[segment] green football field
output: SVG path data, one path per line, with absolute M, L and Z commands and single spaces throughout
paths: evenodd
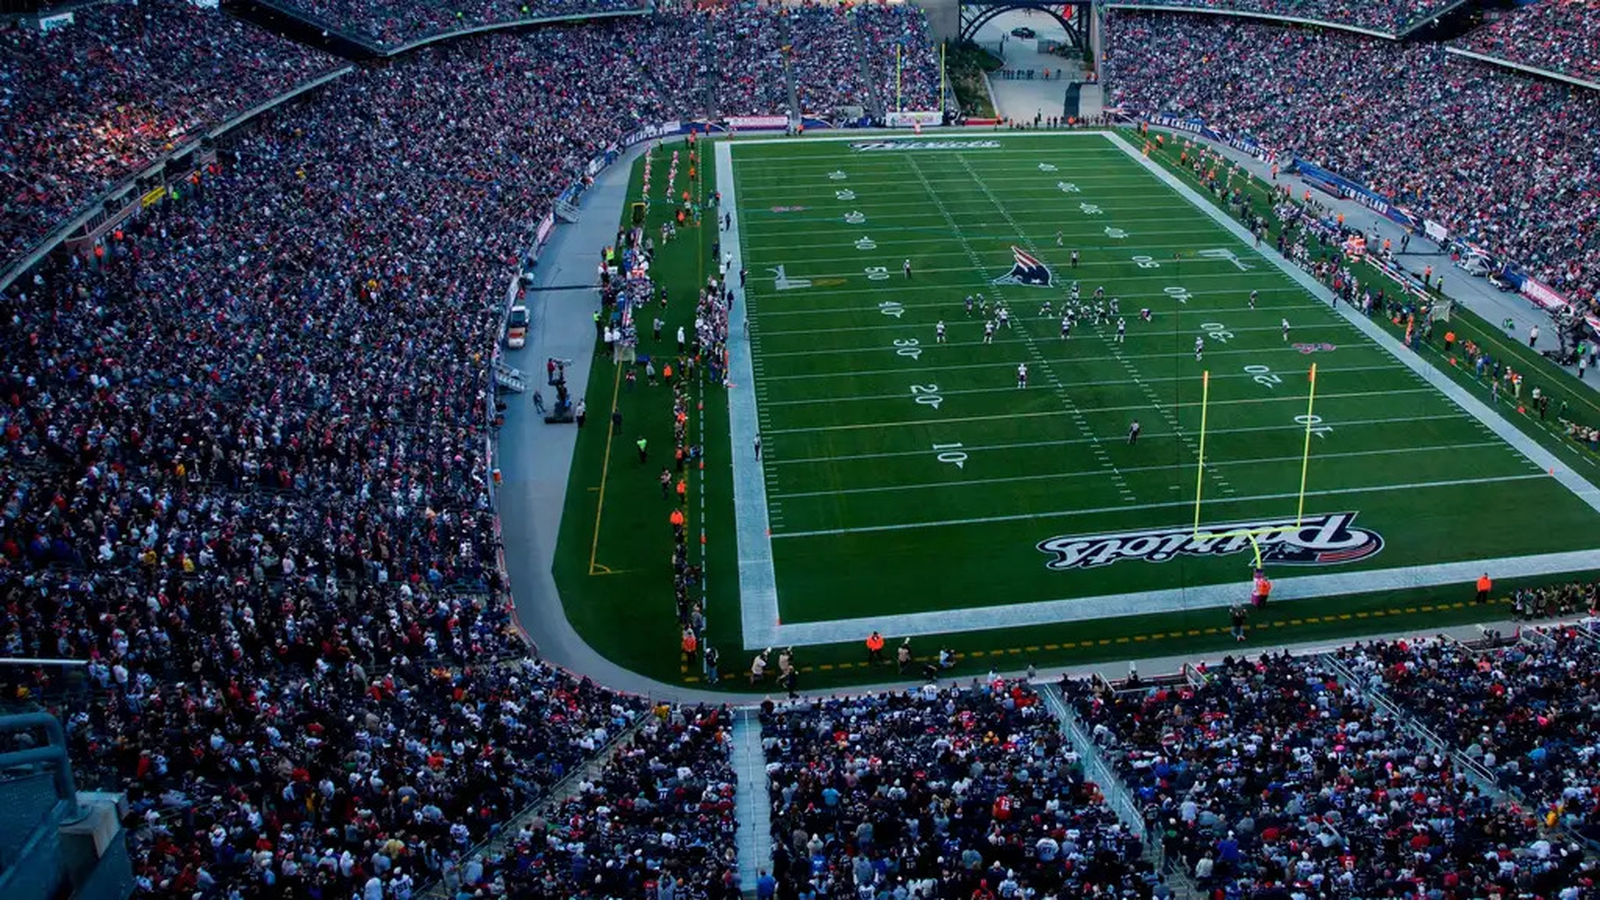
M 1463 583 L 1481 566 L 1523 574 L 1577 570 L 1597 514 L 1570 473 L 1512 443 L 1518 435 L 1496 416 L 1440 389 L 1439 376 L 1374 326 L 1330 305 L 1161 177 L 1132 148 L 1107 134 L 996 134 L 934 139 L 755 141 L 719 145 L 719 181 L 735 215 L 740 262 L 747 269 L 748 369 L 741 371 L 737 338 L 730 407 L 744 646 L 849 642 L 880 623 L 885 634 L 937 634 L 1217 607 L 1245 597 L 1256 544 L 1284 599 Z M 1082 313 L 1063 335 L 1065 307 Z

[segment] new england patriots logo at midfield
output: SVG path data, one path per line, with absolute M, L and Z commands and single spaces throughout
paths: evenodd
M 1034 256 L 1013 244 L 1011 248 L 1014 256 L 1014 265 L 1006 275 L 994 279 L 993 283 L 999 285 L 1017 285 L 1041 287 L 1049 287 L 1052 283 L 1052 273 L 1044 263 Z

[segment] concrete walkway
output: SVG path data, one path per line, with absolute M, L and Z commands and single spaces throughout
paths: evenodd
M 771 871 L 772 847 L 770 818 L 771 808 L 761 740 L 761 726 L 757 710 L 746 708 L 739 711 L 733 727 L 732 761 L 738 782 L 736 793 L 736 820 L 738 824 L 738 857 L 741 888 L 747 893 L 754 890 L 760 873 Z
M 1080 61 L 1040 52 L 1038 48 L 1041 41 L 1065 41 L 1065 31 L 1053 16 L 1026 10 L 1016 10 L 999 15 L 980 29 L 976 38 L 979 45 L 1002 56 L 1005 72 L 1035 72 L 1035 80 L 1009 80 L 998 72 L 991 75 L 989 81 L 993 100 L 999 117 L 1030 122 L 1036 117 L 1064 116 L 1064 101 L 1072 77 L 1081 77 L 1082 67 Z M 1023 39 L 1010 35 L 1011 29 L 1021 26 L 1033 29 L 1038 35 L 1033 39 Z M 1050 70 L 1052 74 L 1064 67 L 1068 75 L 1060 79 L 1042 80 L 1043 71 Z

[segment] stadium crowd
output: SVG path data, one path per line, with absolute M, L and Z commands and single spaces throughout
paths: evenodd
M 991 678 L 968 685 L 928 686 L 899 693 L 764 704 L 761 717 L 772 813 L 773 874 L 783 896 L 838 897 L 1151 897 L 1157 880 L 1142 859 L 1139 838 L 1119 823 L 1092 785 L 1085 783 L 1078 759 L 1059 733 L 1059 725 L 1027 682 Z
M 1542 69 L 1594 82 L 1600 82 L 1600 22 L 1594 3 L 1587 0 L 1541 0 L 1530 5 L 1518 7 L 1494 22 L 1471 32 L 1456 42 L 1455 46 L 1510 62 Z
M 1600 125 L 1600 97 L 1444 53 L 1437 46 L 1403 46 L 1336 32 L 1322 32 L 1207 17 L 1116 13 L 1107 34 L 1111 103 L 1136 114 L 1170 113 L 1202 117 L 1228 132 L 1249 134 L 1283 158 L 1296 155 L 1363 183 L 1420 216 L 1445 224 L 1450 232 L 1530 269 L 1532 274 L 1571 297 L 1593 303 L 1600 261 L 1600 195 L 1592 135 Z
M 319 21 L 367 38 L 382 46 L 395 46 L 439 34 L 486 25 L 562 16 L 616 12 L 639 8 L 640 4 L 631 0 L 420 0 L 287 0 L 287 5 L 305 12 Z
M 922 7 L 911 4 L 888 6 L 867 4 L 857 8 L 855 16 L 865 43 L 867 65 L 887 112 L 940 110 L 939 90 L 941 85 L 939 49 L 933 41 Z M 897 73 L 897 47 L 899 51 Z
M 789 103 L 786 71 L 789 61 L 783 49 L 793 38 L 787 10 L 780 6 L 763 5 L 755 0 L 732 0 L 728 4 L 710 7 L 704 11 L 706 32 L 717 77 L 717 113 L 726 116 L 779 115 L 788 113 Z M 848 68 L 852 61 L 840 59 L 837 69 Z M 814 48 L 820 49 L 827 45 L 818 42 Z
M 183 0 L 116 0 L 73 10 L 74 24 L 44 32 L 16 23 L 0 26 L 0 248 L 0 265 L 7 264 L 80 208 L 175 147 L 238 114 L 338 67 L 339 61 L 232 18 L 215 9 L 205 10 Z
M 1444 756 L 1363 699 L 1358 689 L 1342 686 L 1318 659 L 1265 655 L 1256 660 L 1229 658 L 1199 674 L 1198 681 L 1112 689 L 1110 685 L 1063 680 L 1063 689 L 1140 802 L 1169 859 L 1181 859 L 1202 889 L 1227 893 L 1323 896 L 1578 896 L 1568 892 L 1593 873 L 1580 850 L 1540 831 L 1541 819 L 1529 811 L 1493 802 Z
M 1517 791 L 1550 824 L 1562 823 L 1591 836 L 1600 833 L 1600 743 L 1593 724 L 1600 701 L 1600 648 L 1592 634 L 1572 626 L 1533 632 L 1537 638 L 1484 652 L 1455 642 L 1439 640 L 1371 642 L 1342 650 L 1338 655 L 1372 687 L 1395 701 L 1443 738 Z
M 279 111 L 226 146 L 181 198 L 151 208 L 112 235 L 102 258 L 59 257 L 6 289 L 0 328 L 6 363 L 0 412 L 0 588 L 6 599 L 0 631 L 11 654 L 91 659 L 92 705 L 61 707 L 77 755 L 98 775 L 127 785 L 145 823 L 131 841 L 139 879 L 154 889 L 243 898 L 410 891 L 548 787 L 631 718 L 638 704 L 533 662 L 505 610 L 484 456 L 492 412 L 486 365 L 498 335 L 500 303 L 530 227 L 591 157 L 639 120 L 673 113 L 607 26 L 480 37 L 334 82 L 312 101 Z M 41 673 L 18 685 L 45 699 L 57 695 Z
M 792 24 L 796 84 L 801 109 L 805 114 L 830 115 L 841 105 L 869 107 L 869 97 L 855 41 L 856 31 L 851 16 L 859 17 L 862 10 L 853 11 L 843 5 L 803 5 L 794 12 Z
M 1192 7 L 1202 9 L 1292 17 L 1368 29 L 1390 34 L 1399 33 L 1451 5 L 1449 0 L 1377 0 L 1373 2 L 1358 0 L 1132 0 L 1152 5 Z
M 725 708 L 661 706 L 650 712 L 643 726 L 609 759 L 597 777 L 581 779 L 575 794 L 548 812 L 541 812 L 511 836 L 506 852 L 488 857 L 481 867 L 446 878 L 446 886 L 457 896 L 656 898 L 662 900 L 684 897 L 700 900 L 735 900 L 741 896 L 736 846 L 735 777 L 729 750 L 730 712 Z

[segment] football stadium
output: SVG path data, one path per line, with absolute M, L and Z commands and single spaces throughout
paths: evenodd
M 1600 898 L 1600 614 L 1600 236 L 1600 10 L 1565 0 L 1185 0 L 1043 3 L 1032 0 L 0 0 L 0 274 L 5 352 L 0 468 L 1 888 L 21 900 L 273 900 L 866 898 L 870 900 Z

